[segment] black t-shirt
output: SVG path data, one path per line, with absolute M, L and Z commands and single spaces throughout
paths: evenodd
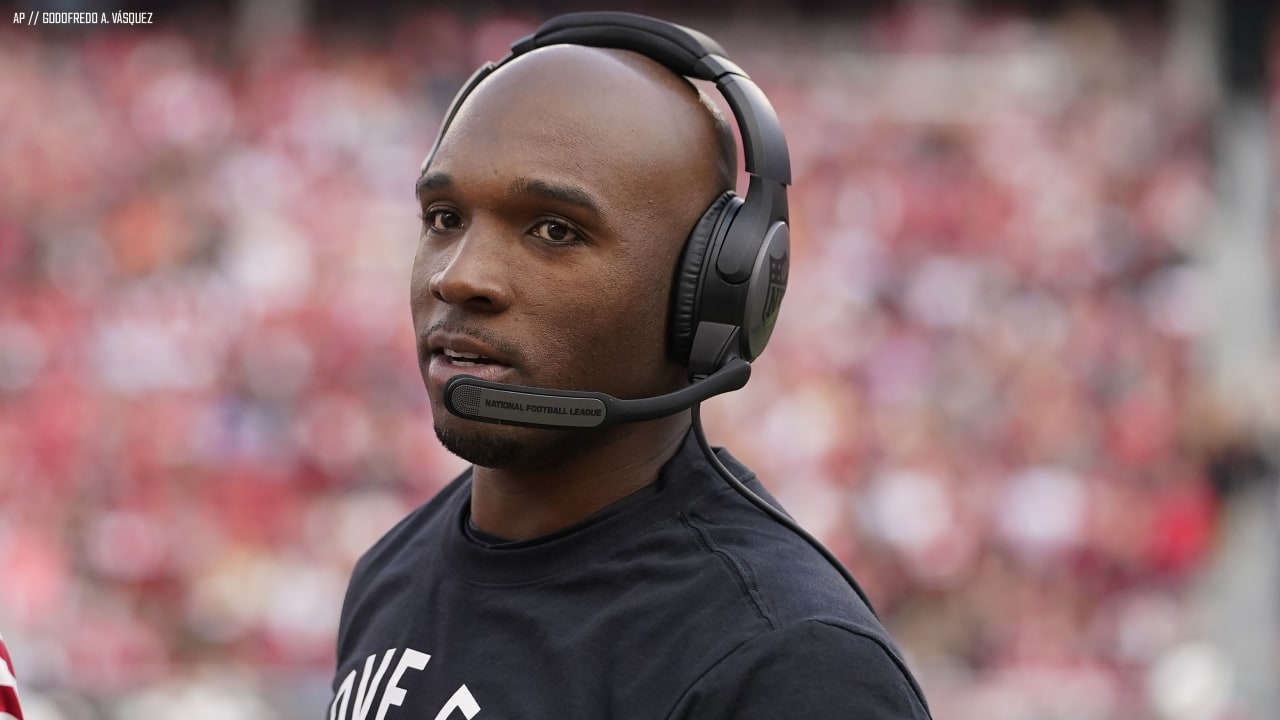
M 922 696 L 883 628 L 834 568 L 803 540 L 740 497 L 710 468 L 691 434 L 654 483 L 573 526 L 537 540 L 505 543 L 468 529 L 471 482 L 469 470 L 391 530 L 358 562 L 347 593 L 339 627 L 337 669 L 328 720 L 578 718 L 589 720 L 852 718 L 867 720 L 929 717 Z M 723 450 L 720 458 L 759 495 L 765 493 L 753 476 Z

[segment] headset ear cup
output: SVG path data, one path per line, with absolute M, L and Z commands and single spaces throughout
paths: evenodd
M 732 191 L 726 191 L 716 198 L 696 223 L 685 244 L 677 269 L 673 285 L 669 335 L 669 346 L 672 358 L 686 367 L 689 362 L 694 332 L 696 325 L 694 315 L 697 305 L 705 258 L 712 239 L 723 215 L 736 196 Z

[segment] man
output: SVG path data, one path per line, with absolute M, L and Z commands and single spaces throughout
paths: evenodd
M 688 410 L 650 421 L 571 431 L 495 425 L 454 415 L 445 408 L 445 383 L 460 374 L 521 386 L 603 392 L 619 398 L 652 398 L 687 386 L 689 371 L 669 353 L 667 329 L 674 273 L 690 230 L 708 206 L 735 184 L 736 148 L 726 122 L 689 82 L 637 52 L 560 44 L 522 54 L 483 79 L 458 106 L 417 184 L 423 225 L 410 288 L 421 367 L 441 443 L 474 466 L 389 532 L 359 561 L 344 604 L 330 720 L 357 718 L 927 718 L 924 700 L 882 627 L 848 582 L 802 539 L 733 492 L 698 450 Z M 765 492 L 748 471 L 722 450 L 719 458 L 760 495 Z

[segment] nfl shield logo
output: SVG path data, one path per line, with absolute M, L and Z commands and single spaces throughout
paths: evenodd
M 769 257 L 769 285 L 761 319 L 762 323 L 777 313 L 786 288 L 789 271 L 789 252 L 785 252 L 781 258 L 776 258 L 771 255 Z

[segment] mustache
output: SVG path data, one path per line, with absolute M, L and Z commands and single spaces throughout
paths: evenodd
M 434 323 L 423 332 L 418 335 L 417 341 L 420 358 L 429 353 L 428 339 L 436 333 L 443 333 L 448 335 L 469 337 L 488 346 L 508 360 L 513 365 L 519 364 L 522 359 L 522 353 L 515 345 L 488 329 L 478 325 L 446 319 L 442 319 Z

